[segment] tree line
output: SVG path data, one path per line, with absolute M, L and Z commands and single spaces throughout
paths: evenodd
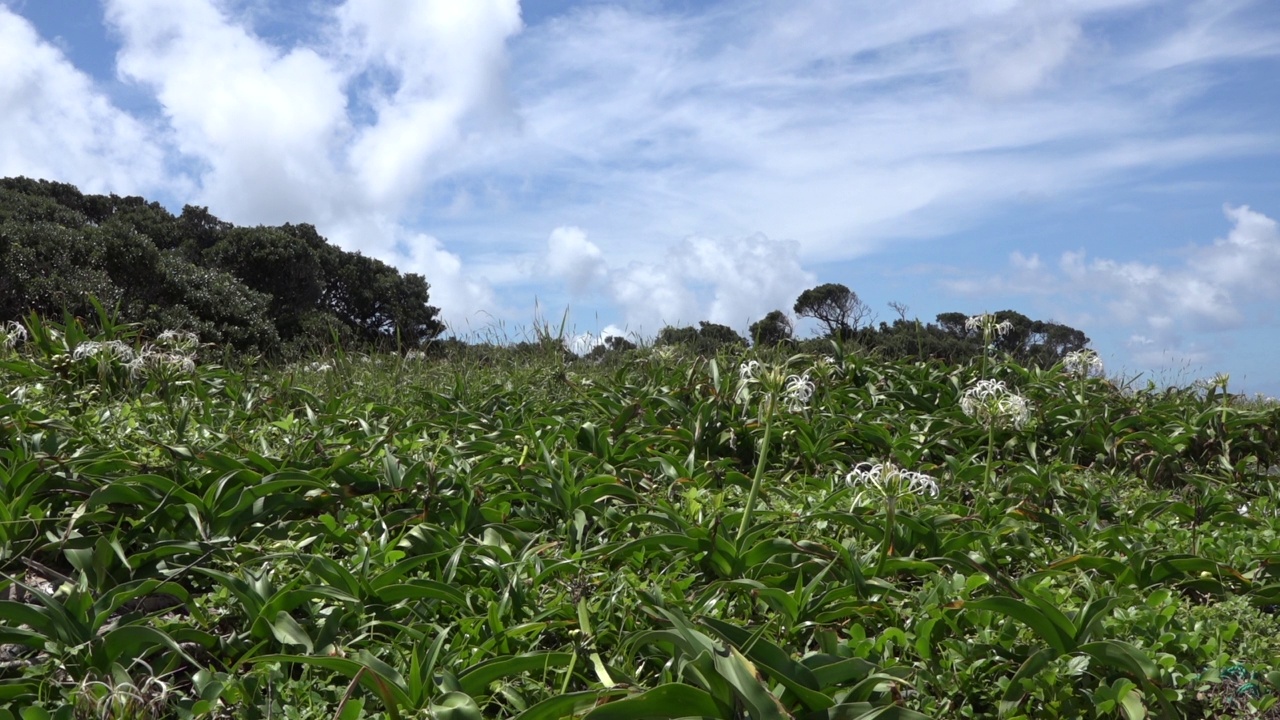
M 336 343 L 405 351 L 461 344 L 459 340 L 433 343 L 444 330 L 437 308 L 429 304 L 429 285 L 422 275 L 402 272 L 376 259 L 333 246 L 309 224 L 239 227 L 216 218 L 206 208 L 186 205 L 178 216 L 141 197 L 85 194 L 69 184 L 23 178 L 0 178 L 0 323 L 32 314 L 92 317 L 94 299 L 151 338 L 166 330 L 186 330 L 234 352 L 293 357 Z M 1090 342 L 1083 332 L 1059 323 L 1035 320 L 1010 309 L 994 313 L 998 322 L 1009 322 L 1009 331 L 992 339 L 966 327 L 965 313 L 941 313 L 931 324 L 907 319 L 905 307 L 891 303 L 900 316 L 891 323 L 872 324 L 872 309 L 844 284 L 826 283 L 803 291 L 791 309 L 797 317 L 814 319 L 821 329 L 818 339 L 798 339 L 789 314 L 776 309 L 750 325 L 748 338 L 726 325 L 704 321 L 695 326 L 664 326 L 653 341 L 656 346 L 682 346 L 706 355 L 734 345 L 804 349 L 807 343 L 834 339 L 888 356 L 961 362 L 990 350 L 1005 353 L 1024 364 L 1052 364 Z M 631 340 L 612 336 L 590 353 L 594 358 L 635 348 Z
M 83 194 L 74 185 L 19 177 L 0 179 L 0 321 L 18 319 L 28 314 L 92 316 L 91 297 L 152 337 L 166 329 L 182 329 L 237 352 L 293 356 L 335 342 L 417 349 L 444 331 L 438 308 L 429 305 L 429 285 L 421 275 L 402 272 L 376 259 L 333 246 L 309 224 L 242 227 L 220 220 L 203 207 L 185 206 L 179 216 L 144 198 Z
M 722 324 L 703 321 L 696 326 L 664 326 L 654 342 L 660 346 L 681 346 L 705 355 L 733 346 L 783 347 L 798 350 L 811 349 L 815 341 L 822 345 L 833 339 L 896 359 L 937 360 L 952 364 L 964 362 L 987 352 L 1006 354 L 1025 366 L 1052 366 L 1072 352 L 1084 349 L 1091 341 L 1082 331 L 1057 322 L 1036 320 L 1014 310 L 1003 310 L 993 313 L 995 323 L 1006 324 L 1004 332 L 988 336 L 979 328 L 971 328 L 966 313 L 948 312 L 938 314 L 932 323 L 906 318 L 906 307 L 898 303 L 889 304 L 900 316 L 892 322 L 871 323 L 872 309 L 852 290 L 841 283 L 827 283 L 802 291 L 791 308 L 796 316 L 815 320 L 820 328 L 817 338 L 797 339 L 793 321 L 782 309 L 772 311 L 749 326 L 749 338 Z M 612 337 L 592 352 L 598 357 L 636 347 L 624 338 Z

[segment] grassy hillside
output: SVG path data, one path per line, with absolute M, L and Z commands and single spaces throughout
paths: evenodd
M 1115 387 L 1081 356 L 1073 366 L 1029 371 L 995 358 L 958 367 L 841 355 L 690 357 L 673 348 L 610 353 L 600 362 L 568 360 L 564 354 L 458 347 L 447 357 L 337 355 L 282 368 L 216 366 L 223 352 L 176 333 L 145 340 L 117 327 L 91 339 L 75 326 L 35 324 L 0 334 L 0 700 L 0 717 L 529 718 L 948 718 L 1275 717 L 1280 671 L 1280 407 L 1230 396 L 1226 379 L 1168 391 Z

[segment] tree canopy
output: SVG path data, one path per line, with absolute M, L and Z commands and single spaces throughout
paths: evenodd
M 655 345 L 681 345 L 695 352 L 703 354 L 713 354 L 723 347 L 732 346 L 747 347 L 746 339 L 726 325 L 701 320 L 697 328 L 689 326 L 683 327 L 666 326 L 662 329 L 655 341 Z
M 798 316 L 812 318 L 823 324 L 831 337 L 846 337 L 870 316 L 870 309 L 849 287 L 838 283 L 826 283 L 804 291 L 795 302 L 793 310 Z
M 1085 348 L 1091 341 L 1082 331 L 1053 321 L 1034 320 L 1012 309 L 992 313 L 997 323 L 1008 321 L 1011 327 L 1008 332 L 991 336 L 991 347 L 983 348 L 983 330 L 966 328 L 967 315 L 959 312 L 938 313 L 935 324 L 898 318 L 891 324 L 881 322 L 877 328 L 867 328 L 858 334 L 857 340 L 866 347 L 873 348 L 890 357 L 916 357 L 922 359 L 937 359 L 952 363 L 964 361 L 985 352 L 1006 353 L 1024 366 L 1049 366 L 1058 362 L 1068 354 Z
M 757 346 L 770 347 L 782 344 L 791 340 L 793 336 L 793 326 L 789 317 L 782 310 L 773 310 L 749 327 L 750 337 Z
M 92 316 L 90 296 L 119 312 L 121 321 L 136 323 L 149 335 L 168 329 L 195 331 L 204 340 L 247 352 L 290 354 L 339 339 L 373 345 L 417 347 L 443 332 L 438 308 L 429 305 L 429 285 L 421 275 L 402 273 L 379 260 L 333 246 L 310 225 L 239 227 L 214 217 L 207 208 L 186 206 L 177 217 L 158 204 L 136 197 L 82 194 L 74 185 L 23 178 L 0 178 L 0 321 L 15 320 L 29 313 Z

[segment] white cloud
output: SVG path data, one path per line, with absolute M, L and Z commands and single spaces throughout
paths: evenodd
M 587 239 L 586 233 L 581 228 L 565 226 L 554 229 L 548 239 L 547 259 L 550 271 L 555 275 L 566 280 L 572 292 L 576 294 L 583 292 L 606 277 L 608 272 L 603 254 L 599 247 Z
M 491 286 L 435 235 L 411 229 L 405 214 L 407 203 L 441 172 L 447 155 L 487 119 L 504 113 L 505 40 L 521 26 L 515 0 L 458 4 L 444 0 L 407 4 L 385 0 L 349 0 L 334 10 L 324 42 L 282 49 L 250 31 L 249 15 L 233 15 L 229 6 L 204 0 L 107 0 L 106 17 L 123 42 L 117 61 L 121 77 L 153 90 L 168 123 L 173 150 L 187 166 L 197 189 L 191 200 L 208 206 L 219 216 L 238 223 L 312 222 L 333 241 L 427 276 L 432 298 L 449 322 L 460 325 L 497 308 Z M 395 89 L 387 90 L 375 80 L 388 75 Z
M 613 264 L 654 263 L 664 249 L 690 236 L 746 236 L 757 232 L 796 239 L 805 264 L 847 261 L 877 251 L 900 237 L 925 237 L 952 232 L 1001 207 L 1104 188 L 1137 172 L 1276 147 L 1274 135 L 1242 133 L 1225 124 L 1190 127 L 1182 123 L 1184 105 L 1205 89 L 1202 62 L 1228 60 L 1231 54 L 1198 54 L 1185 72 L 1156 72 L 1144 54 L 1203 19 L 1194 15 L 1144 24 L 1131 16 L 1154 11 L 1145 0 L 1087 0 L 1053 5 L 1003 1 L 956 3 L 920 1 L 912 3 L 841 3 L 710 5 L 679 15 L 593 3 L 528 29 L 512 42 L 512 87 L 521 130 L 449 178 L 466 191 L 472 217 L 489 213 L 496 227 L 552 227 L 566 222 L 591 229 L 593 241 Z M 519 252 L 522 236 L 501 232 L 471 234 L 490 251 Z M 1110 45 L 1100 28 L 1113 19 L 1130 23 L 1124 44 Z M 1244 30 L 1238 22 L 1216 34 L 1225 38 Z M 472 232 L 471 221 L 446 223 Z
M 72 182 L 87 192 L 115 191 L 132 194 L 153 191 L 164 183 L 164 152 L 150 137 L 153 130 L 113 105 L 95 86 L 90 78 L 71 64 L 61 50 L 40 38 L 31 24 L 0 3 L 0 175 L 21 175 Z
M 368 90 L 365 99 L 377 115 L 376 122 L 360 130 L 350 151 L 351 163 L 364 189 L 378 202 L 403 201 L 415 195 L 425 180 L 441 175 L 441 156 L 472 140 L 467 133 L 512 120 L 505 87 L 506 41 L 522 28 L 518 0 L 470 0 L 464 3 L 445 0 L 406 3 L 399 0 L 348 0 L 335 12 L 342 32 L 359 65 L 390 72 L 394 77 L 394 91 Z
M 968 31 L 961 45 L 960 53 L 967 67 L 972 88 L 978 95 L 997 99 L 1024 95 L 1041 88 L 1068 59 L 1079 43 L 1083 32 L 1073 17 L 1050 14 L 1049 5 L 1020 5 L 994 22 L 989 22 Z
M 1224 211 L 1233 226 L 1229 234 L 1211 244 L 1190 248 L 1182 265 L 1170 266 L 1098 258 L 1088 262 L 1083 253 L 1066 253 L 1061 259 L 1060 268 L 1073 284 L 1112 296 L 1109 305 L 1119 320 L 1128 323 L 1143 323 L 1159 336 L 1171 336 L 1174 328 L 1199 331 L 1227 330 L 1239 327 L 1248 320 L 1247 308 L 1251 303 L 1280 296 L 1280 287 L 1274 281 L 1280 271 L 1280 235 L 1275 221 L 1244 206 L 1228 207 Z
M 270 46 L 206 0 L 108 0 L 105 17 L 123 41 L 117 60 L 120 77 L 152 89 L 170 126 L 175 151 L 197 164 L 198 202 L 214 209 L 214 213 L 242 223 L 278 223 L 303 220 L 323 225 L 336 214 L 333 206 L 352 191 L 334 160 L 334 151 L 348 129 L 341 71 L 311 48 L 299 47 L 286 52 Z
M 691 236 L 667 248 L 665 256 L 656 262 L 632 261 L 624 265 L 610 266 L 604 252 L 578 227 L 559 227 L 549 236 L 545 264 L 552 274 L 564 280 L 575 295 L 591 290 L 603 291 L 616 305 L 631 330 L 651 334 L 670 324 L 690 325 L 704 319 L 742 329 L 772 310 L 789 308 L 801 291 L 813 285 L 816 278 L 800 265 L 798 242 L 772 241 L 762 235 L 728 239 Z
M 1126 344 L 1135 363 L 1164 366 L 1187 362 L 1201 363 L 1215 357 L 1211 349 L 1224 341 L 1208 339 L 1250 325 L 1274 324 L 1269 308 L 1280 295 L 1280 228 L 1275 220 L 1244 206 L 1226 206 L 1223 211 L 1232 227 L 1225 237 L 1182 250 L 1180 262 L 1165 263 L 1129 261 L 1090 256 L 1083 251 L 1063 252 L 1055 268 L 1046 267 L 1036 255 L 1010 254 L 1010 273 L 987 277 L 969 277 L 940 283 L 954 292 L 971 296 L 996 295 L 1027 295 L 1050 297 L 1064 305 L 1105 310 L 1092 316 L 1097 322 L 1132 329 Z
M 772 310 L 789 308 L 800 293 L 815 282 L 815 276 L 802 268 L 799 258 L 800 245 L 796 242 L 772 241 L 763 235 L 758 234 L 746 238 L 734 239 L 688 238 L 671 253 L 672 262 L 694 286 L 709 286 L 711 300 L 704 317 L 716 322 L 743 329 Z
M 488 279 L 464 262 L 459 255 L 448 250 L 440 240 L 432 235 L 407 229 L 391 218 L 374 214 L 365 214 L 333 223 L 328 231 L 328 238 L 342 247 L 358 250 L 391 264 L 404 272 L 416 273 L 425 277 L 429 284 L 430 303 L 441 309 L 441 318 L 452 328 L 460 330 L 490 324 L 496 300 Z
M 685 284 L 679 273 L 672 268 L 649 263 L 633 262 L 624 267 L 610 272 L 610 295 L 623 314 L 627 327 L 647 335 L 653 335 L 665 325 L 689 325 L 704 317 L 699 313 L 696 296 Z
M 611 324 L 602 329 L 599 333 L 586 332 L 577 334 L 567 341 L 567 347 L 572 351 L 580 355 L 586 354 L 595 348 L 605 343 L 609 338 L 616 337 L 625 339 L 631 342 L 641 339 L 634 335 L 626 332 L 621 328 Z

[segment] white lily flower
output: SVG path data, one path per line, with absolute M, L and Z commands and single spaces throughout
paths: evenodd
M 164 330 L 156 339 L 156 344 L 168 348 L 178 349 L 188 351 L 196 349 L 199 345 L 199 339 L 197 335 L 191 332 L 174 330 Z
M 862 463 L 845 475 L 844 482 L 850 487 L 856 490 L 855 504 L 862 505 L 871 494 L 883 499 L 908 497 L 938 497 L 939 489 L 936 479 L 926 474 L 905 470 L 890 462 L 876 464 Z
M 787 378 L 783 394 L 783 400 L 788 410 L 793 413 L 800 413 L 806 408 L 815 391 L 815 385 L 806 373 L 801 375 L 793 375 Z
M 81 360 L 102 354 L 106 354 L 123 363 L 129 363 L 135 359 L 135 354 L 132 348 L 123 342 L 116 340 L 103 342 L 93 341 L 83 342 L 77 345 L 72 354 L 74 360 Z
M 20 323 L 16 321 L 10 321 L 0 325 L 0 348 L 7 350 L 12 349 L 18 345 L 26 341 L 28 337 L 28 333 L 25 327 Z
M 1090 348 L 1068 353 L 1063 360 L 1064 370 L 1069 374 L 1084 377 L 1103 373 L 1103 364 L 1101 358 Z
M 1003 382 L 989 379 L 980 380 L 965 391 L 960 402 L 963 412 L 985 424 L 998 424 L 1007 423 L 1016 428 L 1022 428 L 1030 420 L 1030 404 L 1025 398 L 1009 390 Z

